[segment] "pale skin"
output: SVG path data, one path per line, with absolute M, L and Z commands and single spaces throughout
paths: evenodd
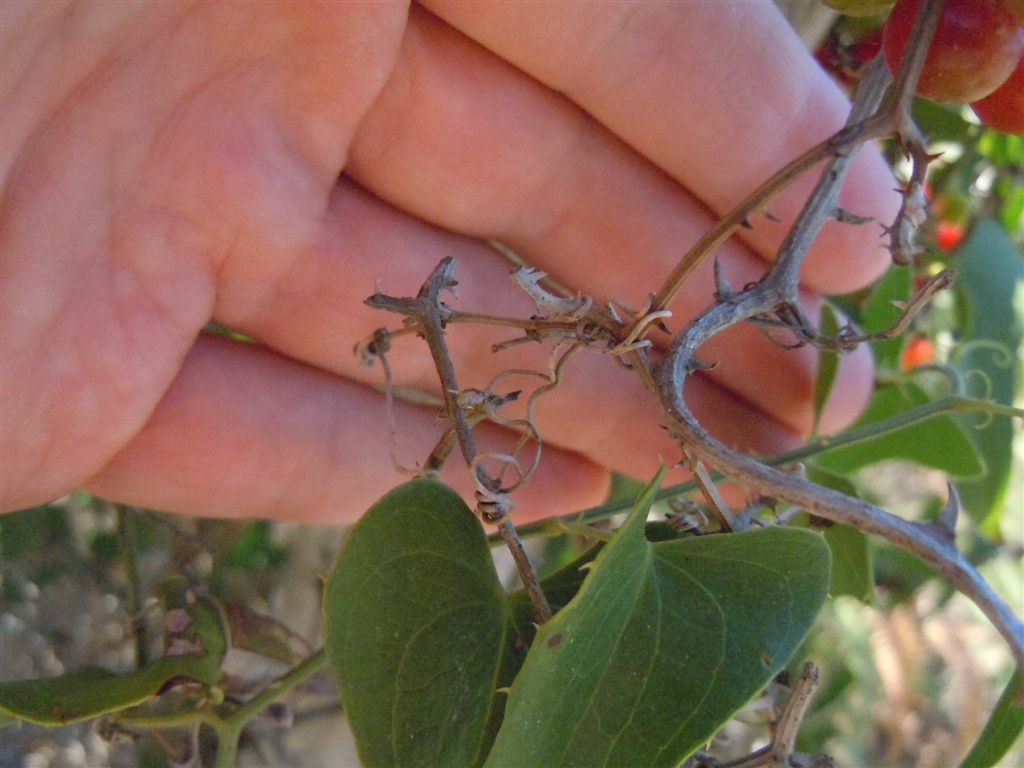
M 486 240 L 499 239 L 576 291 L 638 307 L 701 233 L 779 166 L 842 125 L 847 101 L 810 58 L 769 3 L 313 3 L 44 3 L 3 3 L 0 290 L 0 510 L 27 508 L 80 488 L 127 503 L 182 513 L 332 522 L 350 521 L 401 479 L 390 458 L 379 368 L 362 368 L 351 349 L 374 328 L 399 322 L 361 304 L 377 285 L 391 295 L 411 295 L 443 256 L 458 259 L 459 308 L 528 317 L 535 309 L 508 279 L 509 264 Z M 658 424 L 657 407 L 638 379 L 603 355 L 577 355 L 562 385 L 543 400 L 536 423 L 546 440 L 542 468 L 518 496 L 517 521 L 570 511 L 602 500 L 611 468 L 644 477 L 680 453 Z M 694 409 L 714 434 L 746 449 L 769 453 L 794 445 L 811 427 L 815 354 L 783 351 L 751 328 L 739 328 L 708 345 L 705 356 L 721 365 L 689 386 Z M 807 305 L 814 309 L 820 292 L 845 292 L 867 285 L 888 260 L 876 227 L 832 223 L 803 271 Z M 488 345 L 515 332 L 453 327 L 448 337 L 461 386 L 482 386 L 502 367 L 546 367 L 546 354 L 522 345 L 493 357 Z M 864 150 L 841 198 L 852 212 L 890 220 L 898 200 L 890 174 L 877 152 Z M 736 287 L 757 278 L 786 229 L 761 217 L 717 254 Z M 830 431 L 850 421 L 867 400 L 873 371 L 866 351 L 845 356 L 823 424 Z M 435 409 L 401 402 L 396 408 L 400 458 L 409 466 L 424 459 L 440 432 Z M 408 336 L 391 353 L 397 384 L 436 392 L 436 376 L 423 344 Z M 709 260 L 671 306 L 673 331 L 707 305 L 713 290 Z M 774 216 L 791 221 L 810 178 L 769 206 Z M 240 344 L 202 332 L 211 320 L 251 335 L 259 345 Z M 446 476 L 466 490 L 466 470 L 452 458 Z M 486 425 L 481 434 L 500 441 L 502 429 Z

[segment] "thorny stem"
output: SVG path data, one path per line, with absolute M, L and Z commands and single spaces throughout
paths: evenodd
M 879 114 L 891 114 L 899 116 L 901 124 L 896 127 L 902 129 L 905 124 L 916 127 L 910 117 L 909 105 L 913 97 L 928 50 L 938 24 L 941 10 L 944 0 L 925 0 L 915 19 L 908 37 L 909 42 L 904 50 L 891 88 Z
M 774 467 L 790 465 L 824 452 L 878 438 L 917 423 L 948 413 L 979 413 L 1024 418 L 1024 409 L 1012 407 L 960 395 L 948 395 L 893 415 L 883 421 L 871 423 L 835 436 L 824 437 L 789 451 L 758 459 L 761 464 Z M 634 500 L 627 499 L 591 507 L 571 514 L 520 526 L 518 530 L 523 537 L 542 535 L 560 531 L 559 527 L 563 522 L 586 523 L 607 518 L 630 508 Z M 653 500 L 662 501 L 698 490 L 697 481 L 691 480 L 664 487 L 657 492 Z M 712 473 L 713 479 L 723 480 L 721 473 Z M 493 546 L 498 540 L 493 536 L 488 538 Z
M 788 163 L 755 190 L 694 244 L 673 270 L 657 292 L 651 306 L 651 311 L 657 311 L 671 304 L 681 287 L 703 261 L 740 228 L 749 224 L 750 217 L 763 209 L 776 195 L 817 164 L 844 153 L 866 141 L 883 135 L 886 131 L 881 122 L 865 122 L 849 125 L 827 140 L 818 144 Z
M 680 365 L 680 358 L 690 352 L 692 342 L 707 339 L 704 329 L 698 327 L 699 334 L 688 333 L 682 337 L 684 343 L 674 348 L 665 359 L 661 377 L 663 402 L 672 432 L 696 454 L 731 478 L 760 493 L 798 505 L 815 515 L 880 535 L 897 545 L 921 557 L 977 604 L 1009 644 L 1017 665 L 1024 668 L 1024 625 L 992 590 L 973 567 L 946 537 L 938 534 L 930 525 L 907 521 L 861 500 L 852 498 L 767 466 L 733 451 L 712 438 L 690 413 L 683 398 L 685 367 Z M 725 326 L 709 324 L 713 333 Z M 706 317 L 715 318 L 710 312 Z
M 702 312 L 674 341 L 657 369 L 660 400 L 670 431 L 685 447 L 732 479 L 759 493 L 795 504 L 815 515 L 880 535 L 925 560 L 977 605 L 1007 641 L 1018 667 L 1024 668 L 1024 625 L 955 547 L 947 527 L 907 521 L 873 505 L 772 468 L 732 450 L 710 436 L 691 413 L 683 397 L 691 363 L 699 347 L 714 335 L 744 319 L 778 310 L 779 306 L 796 306 L 799 269 L 810 246 L 832 211 L 852 155 L 844 153 L 830 161 L 781 247 L 775 264 L 756 285 Z M 851 129 L 862 121 L 890 120 L 897 130 L 912 122 L 908 114 L 910 94 L 941 7 L 941 0 L 926 0 L 913 29 L 909 47 L 921 50 L 906 52 L 895 87 L 879 111 L 881 84 L 870 72 L 857 93 L 848 124 Z M 890 118 L 889 109 L 897 110 Z
M 836 209 L 839 191 L 855 157 L 855 150 L 851 149 L 836 154 L 825 166 L 816 185 L 780 246 L 775 263 L 751 291 L 756 296 L 759 289 L 764 287 L 768 295 L 747 303 L 757 310 L 770 312 L 777 304 L 786 303 L 795 306 L 799 282 L 799 271 L 808 250 Z M 855 127 L 868 118 L 881 102 L 889 79 L 883 59 L 879 56 L 870 66 L 859 88 L 847 122 L 847 128 Z M 741 305 L 741 294 L 729 300 L 728 304 Z
M 882 106 L 871 118 L 849 124 L 830 139 L 811 148 L 774 174 L 725 216 L 694 245 L 675 267 L 656 294 L 651 306 L 651 312 L 663 309 L 671 303 L 682 286 L 702 262 L 741 227 L 749 225 L 750 217 L 763 209 L 776 195 L 804 173 L 822 161 L 846 153 L 865 142 L 891 132 L 894 127 L 909 138 L 920 138 L 912 120 L 907 119 L 909 102 L 913 95 L 928 46 L 937 24 L 942 0 L 933 0 L 928 12 L 919 14 L 909 39 L 926 41 L 919 45 L 907 45 L 899 70 Z
M 801 674 L 775 725 L 772 746 L 773 757 L 784 767 L 786 758 L 794 751 L 799 727 L 808 709 L 819 684 L 819 669 L 812 661 L 806 661 L 802 669 Z
M 819 683 L 819 669 L 813 662 L 807 661 L 803 666 L 801 674 L 772 729 L 773 733 L 771 743 L 747 756 L 727 762 L 711 761 L 709 765 L 715 768 L 812 768 L 821 765 L 832 766 L 832 760 L 824 755 L 811 756 L 795 753 L 795 748 L 797 733 Z M 709 764 L 698 760 L 697 765 Z
M 429 348 L 440 380 L 446 412 L 456 436 L 466 465 L 472 467 L 478 481 L 492 492 L 499 492 L 500 484 L 476 460 L 478 452 L 470 423 L 458 400 L 459 390 L 454 368 L 444 337 L 446 319 L 441 315 L 444 308 L 441 299 L 441 291 L 453 289 L 456 283 L 453 277 L 455 260 L 449 256 L 441 261 L 424 283 L 415 299 L 392 298 L 378 292 L 365 301 L 369 306 L 397 312 L 416 321 Z M 546 622 L 553 614 L 541 587 L 535 568 L 527 555 L 513 523 L 507 511 L 503 511 L 497 522 L 499 532 L 508 547 L 530 600 L 538 623 Z
M 477 453 L 474 435 L 456 399 L 459 391 L 453 365 L 444 340 L 444 321 L 441 316 L 441 292 L 456 286 L 453 278 L 454 260 L 450 257 L 442 260 L 424 283 L 415 299 L 404 299 L 391 297 L 377 293 L 365 301 L 369 306 L 396 312 L 412 318 L 420 325 L 422 335 L 428 346 L 442 385 L 442 394 L 447 414 L 456 432 L 463 456 L 468 465 Z

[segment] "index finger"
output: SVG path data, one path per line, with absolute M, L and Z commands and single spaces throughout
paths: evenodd
M 450 24 L 554 90 L 560 91 L 639 152 L 675 178 L 718 214 L 725 214 L 780 167 L 841 127 L 849 106 L 843 93 L 818 66 L 771 3 L 730 2 L 638 3 L 478 3 L 461 0 L 425 0 L 424 4 Z M 828 293 L 844 292 L 872 281 L 885 269 L 888 258 L 878 227 L 828 223 L 809 255 L 802 277 L 806 286 Z M 842 206 L 856 214 L 890 222 L 899 203 L 890 171 L 875 147 L 864 147 L 839 198 Z M 771 258 L 814 181 L 808 175 L 784 191 L 768 208 L 783 222 L 779 225 L 761 217 L 741 235 L 760 256 Z

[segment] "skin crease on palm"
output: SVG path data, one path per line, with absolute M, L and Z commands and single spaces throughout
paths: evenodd
M 509 265 L 486 241 L 500 239 L 559 280 L 595 298 L 637 307 L 701 233 L 781 164 L 841 126 L 847 103 L 768 2 L 664 3 L 296 3 L 9 2 L 2 5 L 2 217 L 0 221 L 0 508 L 7 511 L 43 502 L 80 487 L 116 500 L 181 513 L 334 522 L 351 520 L 403 477 L 392 467 L 379 368 L 362 368 L 351 349 L 376 327 L 400 322 L 361 305 L 376 285 L 392 295 L 411 295 L 442 256 L 458 258 L 459 308 L 527 316 L 535 310 L 508 280 Z M 546 440 L 542 468 L 518 495 L 517 521 L 570 511 L 602 500 L 611 467 L 642 478 L 681 455 L 658 425 L 658 409 L 637 379 L 606 356 L 580 353 L 559 388 L 541 400 L 537 423 Z M 687 396 L 710 431 L 745 450 L 772 452 L 793 446 L 810 430 L 815 356 L 809 349 L 786 353 L 751 328 L 736 328 L 702 350 L 721 366 L 694 379 Z M 808 310 L 820 305 L 817 293 L 856 290 L 881 274 L 887 258 L 876 227 L 832 223 L 814 248 L 803 275 Z M 448 334 L 461 386 L 482 386 L 503 367 L 546 368 L 546 352 L 521 345 L 493 357 L 488 345 L 512 332 L 460 325 Z M 859 156 L 841 201 L 857 214 L 890 218 L 897 201 L 885 163 L 872 148 Z M 761 218 L 717 253 L 732 285 L 740 286 L 762 273 L 785 228 Z M 850 421 L 867 400 L 873 371 L 866 352 L 845 356 L 824 423 L 831 431 Z M 423 460 L 440 431 L 435 409 L 401 402 L 396 409 L 399 457 L 409 466 Z M 399 338 L 390 356 L 398 384 L 437 392 L 434 369 L 422 341 Z M 712 300 L 709 260 L 673 304 L 673 331 Z M 772 214 L 790 221 L 813 180 L 808 177 L 771 204 Z M 211 319 L 244 332 L 260 342 L 249 346 L 201 332 Z M 466 469 L 453 458 L 445 476 L 466 491 Z M 485 443 L 509 438 L 494 425 L 478 428 Z M 509 390 L 537 380 L 509 380 Z

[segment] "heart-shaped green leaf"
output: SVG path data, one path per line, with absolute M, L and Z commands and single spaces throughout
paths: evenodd
M 462 768 L 480 763 L 490 744 L 503 695 L 497 694 L 508 655 L 505 650 L 511 624 L 507 601 L 496 575 L 482 527 L 459 496 L 445 486 L 428 479 L 416 479 L 390 492 L 367 512 L 348 535 L 327 583 L 324 597 L 325 647 L 339 686 L 340 696 L 362 760 L 366 766 L 455 766 Z
M 498 768 L 513 765 L 545 766 L 594 765 L 675 766 L 701 745 L 779 671 L 806 635 L 827 593 L 830 554 L 821 536 L 807 530 L 772 528 L 739 534 L 699 537 L 651 543 L 644 538 L 644 522 L 661 475 L 650 484 L 611 543 L 602 549 L 577 596 L 539 631 L 524 665 L 511 688 L 505 718 L 486 765 Z

